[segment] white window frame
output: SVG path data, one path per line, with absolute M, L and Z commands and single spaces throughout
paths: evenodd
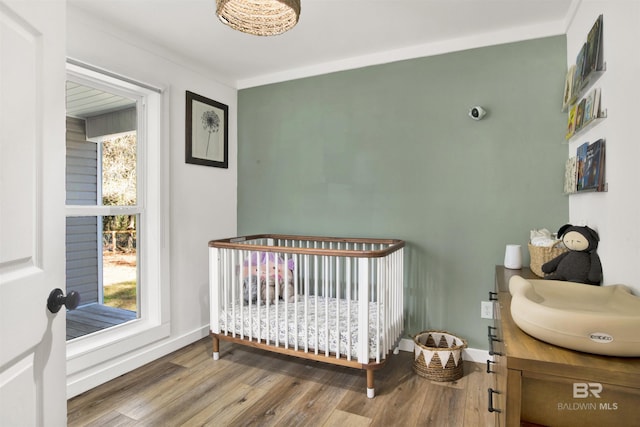
M 138 184 L 137 207 L 91 206 L 66 206 L 66 216 L 96 216 L 140 214 L 140 220 L 138 226 L 139 258 L 139 318 L 122 324 L 75 339 L 67 343 L 67 396 L 73 396 L 112 378 L 113 372 L 107 373 L 104 368 L 105 364 L 170 335 L 169 277 L 169 209 L 167 197 L 169 185 L 168 148 L 166 132 L 162 123 L 166 123 L 168 112 L 168 94 L 161 89 L 137 82 L 72 60 L 67 60 L 67 79 L 89 86 L 99 88 L 137 100 L 137 176 Z

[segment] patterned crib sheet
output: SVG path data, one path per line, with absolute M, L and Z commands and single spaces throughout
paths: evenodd
M 304 296 L 298 296 L 294 302 L 285 303 L 281 299 L 278 304 L 262 305 L 248 305 L 236 304 L 220 312 L 220 330 L 229 334 L 240 334 L 245 338 L 251 336 L 254 341 L 258 337 L 275 345 L 277 335 L 279 346 L 288 342 L 290 348 L 295 348 L 296 344 L 303 351 L 306 347 L 311 352 L 325 353 L 328 345 L 328 351 L 335 354 L 338 348 L 341 356 L 349 354 L 356 359 L 358 354 L 358 302 L 341 299 L 310 296 L 305 304 Z M 382 354 L 383 330 L 380 331 L 380 346 L 377 345 L 377 330 L 378 308 L 377 303 L 369 303 L 369 359 L 375 359 L 378 351 Z

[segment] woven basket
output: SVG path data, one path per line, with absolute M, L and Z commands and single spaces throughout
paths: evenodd
M 563 242 L 559 240 L 550 247 L 533 246 L 529 242 L 528 247 L 530 255 L 530 268 L 533 273 L 540 277 L 544 277 L 545 275 L 541 268 L 543 264 L 555 258 L 561 254 L 568 251 L 568 249 L 556 246 Z
M 414 336 L 414 358 L 413 369 L 418 375 L 431 380 L 440 382 L 453 381 L 460 379 L 463 375 L 463 369 L 462 350 L 468 346 L 466 340 L 457 337 L 445 331 L 424 331 Z

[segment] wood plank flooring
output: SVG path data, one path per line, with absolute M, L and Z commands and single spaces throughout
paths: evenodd
M 364 371 L 280 355 L 226 342 L 220 342 L 221 358 L 217 361 L 212 360 L 211 338 L 204 338 L 184 348 L 78 396 L 68 401 L 68 426 L 75 426 L 386 426 L 494 426 L 494 415 L 487 411 L 487 391 L 491 381 L 482 364 L 465 362 L 463 379 L 450 383 L 437 383 L 418 376 L 412 371 L 413 353 L 405 352 L 391 356 L 386 366 L 375 373 L 376 398 L 366 398 L 366 376 Z
M 128 310 L 106 306 L 101 304 L 88 304 L 66 312 L 66 339 L 69 340 L 82 336 L 136 319 L 136 312 Z

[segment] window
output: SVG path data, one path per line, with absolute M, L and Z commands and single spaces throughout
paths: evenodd
M 67 193 L 66 202 L 67 224 L 67 292 L 75 289 L 81 294 L 81 305 L 75 312 L 67 312 L 67 334 L 68 386 L 79 385 L 84 379 L 82 372 L 100 363 L 143 346 L 169 334 L 167 238 L 168 211 L 163 197 L 168 180 L 166 167 L 163 163 L 166 150 L 161 139 L 162 92 L 158 89 L 69 60 L 67 67 Z M 123 293 L 113 301 L 115 286 Z
M 138 190 L 137 170 L 138 152 L 136 125 L 137 103 L 135 99 L 125 97 L 69 79 L 66 85 L 67 104 L 66 173 L 66 205 L 75 207 L 75 215 L 67 217 L 66 242 L 66 292 L 75 291 L 80 294 L 81 304 L 76 310 L 67 314 L 67 341 L 139 318 L 138 301 L 139 289 L 137 229 L 142 208 L 137 202 Z

